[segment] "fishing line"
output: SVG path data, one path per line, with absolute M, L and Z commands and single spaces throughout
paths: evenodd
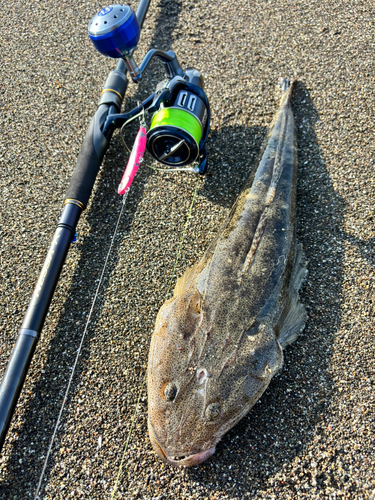
M 188 225 L 191 215 L 192 210 L 194 203 L 197 191 L 199 182 L 199 179 L 196 184 L 189 210 L 188 214 L 183 233 L 176 258 L 173 269 L 167 292 L 165 297 L 165 301 L 168 297 L 171 287 L 173 280 L 174 275 L 182 247 L 185 237 Z
M 34 500 L 40 500 L 39 495 L 45 473 L 60 423 L 70 389 L 86 335 L 93 311 L 97 299 L 104 275 L 112 249 L 129 191 L 127 191 L 123 197 L 121 209 L 117 220 L 114 232 L 109 249 L 106 256 L 104 264 L 89 313 L 77 352 L 63 400 L 60 409 L 48 449 L 45 459 L 35 494 Z M 167 300 L 173 281 L 174 275 L 186 234 L 197 192 L 199 183 L 198 178 L 195 188 L 183 232 L 174 264 L 172 274 L 165 297 Z M 117 476 L 111 499 L 112 500 L 116 491 L 123 464 L 132 433 L 137 414 L 141 396 L 142 395 L 146 379 L 146 372 L 143 379 L 131 425 Z
M 62 415 L 75 372 L 76 368 L 81 352 L 83 344 L 89 325 L 100 287 L 101 286 L 108 261 L 113 245 L 125 204 L 128 193 L 128 190 L 123 197 L 121 209 L 119 214 L 114 232 L 109 249 L 107 253 L 103 268 L 90 310 L 82 336 L 75 360 L 68 383 L 63 400 L 55 426 L 44 463 L 34 498 L 34 500 L 40 500 L 39 494 L 45 473 L 56 435 L 57 431 L 59 427 Z
M 144 118 L 144 109 L 142 109 L 142 111 L 129 119 L 123 124 L 120 130 L 120 134 L 123 144 L 129 153 L 131 154 L 132 151 L 129 148 L 125 140 L 124 131 L 125 126 L 136 119 L 137 118 L 143 116 L 143 120 Z
M 143 377 L 143 379 L 136 406 L 132 419 L 130 429 L 125 443 L 125 447 L 120 464 L 115 483 L 111 496 L 111 500 L 113 500 L 115 493 L 116 493 L 120 475 L 122 470 L 123 464 L 130 440 L 137 415 L 141 396 L 142 395 L 146 380 L 146 371 Z M 189 209 L 186 221 L 176 257 L 173 268 L 172 274 L 166 294 L 164 300 L 167 300 L 173 281 L 174 275 L 181 251 L 182 246 L 186 235 L 188 225 L 190 221 L 192 210 L 195 200 L 199 184 L 199 178 L 196 183 L 196 184 L 191 203 Z

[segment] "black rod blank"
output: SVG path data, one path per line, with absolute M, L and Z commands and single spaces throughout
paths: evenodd
M 0 388 L 0 448 L 2 447 L 16 405 L 37 343 L 59 278 L 64 261 L 75 233 L 75 229 L 81 213 L 81 207 L 75 204 L 67 203 L 64 208 L 47 255 L 23 322 Z

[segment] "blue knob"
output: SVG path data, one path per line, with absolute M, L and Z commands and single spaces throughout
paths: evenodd
M 136 47 L 140 37 L 140 26 L 134 10 L 127 5 L 110 5 L 100 10 L 91 20 L 88 26 L 88 34 L 96 49 L 101 53 L 109 57 L 116 58 L 120 58 L 131 54 Z

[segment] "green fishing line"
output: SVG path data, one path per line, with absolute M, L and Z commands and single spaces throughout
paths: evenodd
M 151 124 L 150 129 L 151 131 L 154 127 L 163 126 L 171 126 L 179 128 L 189 133 L 195 140 L 198 146 L 202 136 L 202 128 L 200 123 L 197 118 L 187 111 L 182 109 L 172 108 L 165 108 L 162 109 L 154 115 Z

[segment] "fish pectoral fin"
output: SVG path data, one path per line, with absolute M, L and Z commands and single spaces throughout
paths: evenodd
M 298 335 L 303 329 L 306 323 L 307 315 L 304 305 L 300 301 L 298 291 L 307 272 L 305 255 L 301 244 L 297 244 L 296 249 L 295 261 L 289 287 L 289 295 L 284 309 L 286 316 L 280 329 L 279 338 L 279 342 L 282 348 L 293 343 L 297 339 Z
M 180 277 L 178 279 L 175 286 L 174 291 L 174 295 L 175 297 L 185 292 L 189 289 L 194 277 L 195 273 L 195 266 L 194 266 L 190 268 L 187 268 L 184 274 Z

